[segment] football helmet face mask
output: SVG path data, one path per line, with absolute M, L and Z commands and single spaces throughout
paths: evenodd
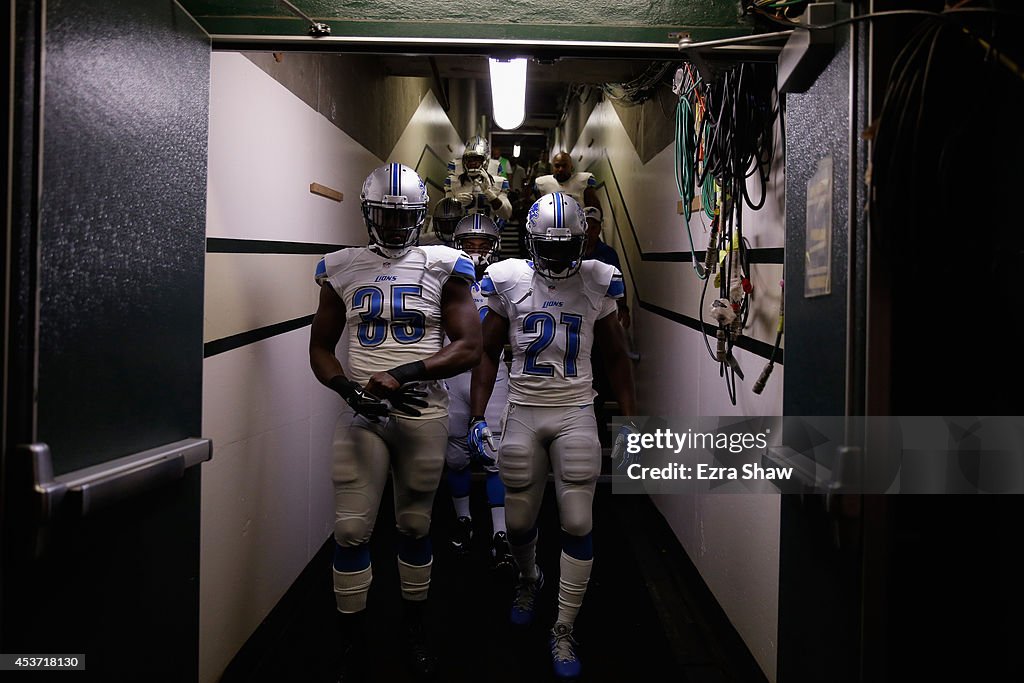
M 456 226 L 465 215 L 465 209 L 458 201 L 449 197 L 443 199 L 436 204 L 432 216 L 432 228 L 434 233 L 445 245 L 453 245 Z
M 583 210 L 572 196 L 559 192 L 543 196 L 533 204 L 528 213 L 526 225 L 527 230 L 526 245 L 536 272 L 548 279 L 565 279 L 575 274 L 581 266 L 586 233 L 586 221 Z
M 455 245 L 469 255 L 477 268 L 485 267 L 491 263 L 497 254 L 500 238 L 500 231 L 492 219 L 482 214 L 472 214 L 461 219 L 455 229 L 454 235 Z M 471 240 L 486 240 L 488 247 L 482 251 L 469 243 Z
M 486 139 L 480 136 L 474 136 L 467 141 L 465 150 L 462 157 L 463 170 L 466 171 L 477 168 L 485 168 L 485 165 L 490 155 L 489 150 L 489 145 Z
M 410 248 L 418 243 L 419 233 L 425 219 L 429 198 L 423 181 L 410 167 L 396 163 L 391 163 L 374 170 L 365 180 L 360 197 L 363 216 L 372 244 L 387 256 L 394 258 L 404 255 Z

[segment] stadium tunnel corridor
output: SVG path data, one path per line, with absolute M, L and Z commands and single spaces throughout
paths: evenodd
M 433 2 L 411 11 L 394 3 L 295 3 L 335 27 L 328 40 L 281 3 L 262 0 L 80 3 L 32 0 L 10 3 L 6 231 L 0 655 L 84 656 L 83 680 L 194 683 L 334 680 L 332 438 L 345 402 L 310 372 L 310 331 L 319 296 L 313 274 L 323 254 L 368 243 L 359 194 L 366 175 L 389 161 L 407 165 L 424 180 L 433 209 L 469 138 L 479 134 L 517 166 L 564 151 L 590 183 L 602 211 L 601 238 L 618 257 L 632 323 L 626 331 L 640 414 L 659 424 L 670 418 L 924 416 L 1024 415 L 1014 340 L 1023 338 L 1012 303 L 1024 257 L 1016 198 L 1024 178 L 1020 15 L 1005 2 L 907 2 L 781 3 L 675 0 L 640 10 L 611 0 L 557 5 L 572 17 L 543 25 L 529 21 L 535 2 L 488 3 L 438 22 L 451 8 Z M 1005 475 L 963 494 L 940 493 L 953 476 L 984 478 L 970 458 L 983 452 L 973 427 L 933 447 L 946 468 L 914 496 L 888 492 L 823 492 L 861 454 L 890 456 L 856 430 L 788 491 L 622 494 L 611 484 L 614 402 L 598 403 L 604 462 L 594 504 L 594 569 L 577 625 L 585 681 L 678 681 L 682 683 L 877 683 L 957 677 L 963 680 L 1020 680 L 1024 573 L 1020 536 L 1024 471 L 1010 453 Z M 455 523 L 448 483 L 438 489 L 430 534 L 435 554 L 428 620 L 446 682 L 550 680 L 546 635 L 555 611 L 557 580 L 543 588 L 538 624 L 521 631 L 507 623 L 512 576 L 489 569 L 483 473 L 471 479 L 476 542 L 467 558 L 454 556 L 447 542 Z M 371 541 L 369 656 L 379 681 L 410 681 L 393 628 L 400 616 L 390 479 Z M 512 132 L 494 125 L 487 56 L 529 57 L 526 120 Z M 550 481 L 540 514 L 539 565 L 557 576 L 559 527 Z M 526 194 L 520 193 L 500 238 L 504 257 L 522 256 Z M 765 465 L 794 456 L 764 448 Z

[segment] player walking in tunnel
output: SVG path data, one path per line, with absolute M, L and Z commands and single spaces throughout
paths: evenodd
M 467 141 L 465 150 L 461 159 L 461 169 L 457 160 L 453 159 L 449 164 L 449 173 L 445 182 L 446 196 L 454 198 L 465 208 L 468 214 L 483 213 L 493 219 L 499 225 L 511 217 L 512 209 L 508 196 L 509 184 L 505 177 L 489 173 L 486 166 L 489 156 L 489 145 L 482 136 L 474 136 Z
M 484 356 L 472 375 L 470 443 L 484 450 L 489 427 L 484 413 L 498 369 L 500 351 L 507 341 L 512 344 L 513 358 L 503 436 L 497 453 L 501 477 L 506 487 L 506 515 L 510 546 L 519 571 L 510 620 L 525 627 L 534 621 L 536 595 L 543 585 L 544 575 L 536 563 L 537 521 L 550 467 L 553 472 L 562 535 L 557 619 L 549 638 L 555 674 L 562 678 L 575 678 L 582 670 L 572 629 L 590 577 L 593 560 L 592 505 L 600 464 L 600 446 L 593 405 L 591 350 L 595 336 L 600 338 L 608 374 L 624 416 L 635 414 L 635 389 L 615 301 L 624 293 L 621 272 L 596 260 L 583 260 L 586 223 L 582 207 L 569 195 L 554 192 L 535 201 L 527 216 L 527 249 L 533 261 L 510 259 L 489 265 L 480 284 L 489 310 L 483 322 Z
M 315 278 L 320 287 L 319 305 L 311 327 L 310 364 L 317 379 L 341 395 L 351 408 L 340 415 L 334 437 L 335 532 L 334 582 L 342 644 L 341 680 L 347 683 L 365 676 L 365 611 L 372 574 L 369 543 L 389 469 L 393 478 L 398 547 L 397 559 L 404 613 L 404 629 L 413 669 L 419 676 L 432 676 L 438 667 L 427 642 L 424 615 L 431 573 L 432 551 L 428 535 L 433 501 L 443 469 L 448 429 L 448 395 L 441 380 L 471 369 L 479 361 L 481 342 L 479 318 L 469 289 L 476 276 L 469 256 L 446 246 L 416 246 L 429 201 L 424 183 L 411 168 L 394 163 L 373 170 L 362 186 L 361 206 L 370 241 L 368 248 L 348 248 L 326 255 L 318 264 Z M 344 366 L 335 353 L 342 334 L 348 332 Z
M 494 448 L 488 451 L 479 447 L 479 443 L 469 444 L 467 438 L 471 422 L 470 399 L 471 373 L 467 372 L 445 381 L 449 391 L 450 406 L 449 437 L 447 458 L 448 481 L 452 494 L 457 520 L 451 544 L 457 553 L 468 553 L 473 529 L 473 524 L 470 510 L 471 454 L 483 467 L 486 473 L 486 494 L 491 513 L 492 530 L 491 555 L 495 567 L 512 567 L 512 560 L 508 547 L 504 503 L 505 492 L 494 456 Z M 482 277 L 485 269 L 496 257 L 499 244 L 499 231 L 494 222 L 485 215 L 475 214 L 461 219 L 454 230 L 454 242 L 473 260 L 478 278 Z M 484 411 L 487 422 L 500 430 L 500 417 L 507 403 L 508 371 L 504 363 L 500 363 L 493 391 Z M 475 283 L 472 288 L 474 301 L 482 319 L 486 316 L 485 298 Z

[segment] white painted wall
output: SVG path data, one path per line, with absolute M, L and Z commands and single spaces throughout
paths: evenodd
M 309 326 L 210 357 L 204 360 L 203 434 L 214 441 L 214 458 L 203 466 L 200 581 L 200 682 L 214 682 L 330 535 L 333 528 L 333 491 L 330 479 L 331 439 L 342 400 L 315 380 L 308 364 Z M 367 243 L 358 198 L 364 177 L 375 167 L 392 160 L 415 166 L 426 144 L 447 153 L 447 145 L 458 148 L 458 136 L 432 94 L 427 93 L 387 161 L 376 157 L 239 53 L 212 54 L 207 237 L 351 245 Z M 319 255 L 211 253 L 207 255 L 204 342 L 311 315 L 316 309 L 317 291 L 312 277 Z M 309 193 L 312 181 L 344 192 L 341 204 Z
M 640 413 L 659 416 L 779 415 L 782 409 L 783 368 L 777 364 L 762 396 L 752 394 L 751 387 L 767 361 L 737 348 L 735 354 L 748 379 L 737 383 L 737 405 L 731 405 L 717 363 L 709 357 L 699 332 L 640 308 L 635 298 L 638 291 L 646 302 L 698 319 L 702 284 L 688 263 L 642 262 L 639 252 L 690 251 L 690 246 L 677 205 L 672 144 L 643 165 L 610 102 L 596 106 L 578 140 L 587 142 L 570 151 L 579 170 L 593 170 L 609 191 L 599 193 L 607 216 L 610 205 L 612 221 L 605 221 L 604 237 L 628 263 L 623 263 L 633 320 L 632 341 L 642 360 L 635 366 Z M 698 496 L 666 495 L 654 499 L 709 587 L 770 681 L 776 680 L 780 500 L 777 495 L 711 494 Z M 764 210 L 744 213 L 744 233 L 754 248 L 784 247 L 782 160 L 777 161 Z M 756 289 L 751 326 L 746 335 L 774 344 L 780 294 L 781 265 L 752 265 L 751 278 Z M 709 237 L 700 213 L 690 218 L 695 249 L 704 250 Z M 639 248 L 634 240 L 608 165 L 613 171 L 637 233 Z

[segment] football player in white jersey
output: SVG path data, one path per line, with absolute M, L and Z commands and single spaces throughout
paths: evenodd
M 473 524 L 470 509 L 471 471 L 471 452 L 467 439 L 471 421 L 484 420 L 498 430 L 491 439 L 500 435 L 500 418 L 506 404 L 508 381 L 508 372 L 505 363 L 500 363 L 492 394 L 483 414 L 476 416 L 470 412 L 471 371 L 446 380 L 449 393 L 449 431 L 447 460 L 447 478 L 452 494 L 456 517 L 456 531 L 451 541 L 454 550 L 461 554 L 468 552 L 472 534 Z M 486 495 L 491 514 L 492 531 L 491 540 L 491 554 L 495 568 L 511 567 L 513 563 L 508 547 L 504 503 L 505 492 L 494 456 L 493 440 L 490 451 L 477 449 L 472 454 L 486 471 Z M 471 257 L 478 277 L 483 277 L 484 270 L 496 257 L 499 244 L 499 230 L 493 221 L 482 213 L 463 217 L 455 228 L 453 238 L 456 246 Z M 472 285 L 473 298 L 482 320 L 488 312 L 479 285 Z
M 485 165 L 489 158 L 489 147 L 485 138 L 479 136 L 468 139 L 460 164 L 453 160 L 448 165 L 449 173 L 445 181 L 446 196 L 454 198 L 466 209 L 467 213 L 484 213 L 496 221 L 507 221 L 511 217 L 512 207 L 508 198 L 509 184 L 505 177 L 489 173 Z
M 582 258 L 586 231 L 583 209 L 571 196 L 555 192 L 536 201 L 527 215 L 527 248 L 532 260 L 508 259 L 489 266 L 480 284 L 490 311 L 483 321 L 484 355 L 473 374 L 471 405 L 474 414 L 481 415 L 494 382 L 502 346 L 511 342 L 513 354 L 508 401 L 498 455 L 500 474 L 506 488 L 506 516 L 511 550 L 520 571 L 510 620 L 523 626 L 533 622 L 536 596 L 543 584 L 543 575 L 536 563 L 537 520 L 550 466 L 553 473 L 562 534 L 557 619 L 549 637 L 554 671 L 559 678 L 573 678 L 581 672 L 572 628 L 589 580 L 593 558 L 592 532 L 592 503 L 600 467 L 600 446 L 593 405 L 591 351 L 594 338 L 599 336 L 609 377 L 623 415 L 632 416 L 636 408 L 632 372 L 615 302 L 623 293 L 622 273 L 608 264 Z M 471 444 L 484 442 L 488 429 L 485 421 L 473 421 L 469 438 Z
M 318 381 L 340 393 L 352 410 L 341 414 L 334 436 L 335 531 L 334 583 L 343 650 L 342 681 L 358 680 L 365 671 L 365 607 L 372 576 L 369 543 L 389 469 L 393 476 L 396 525 L 398 533 L 398 566 L 405 617 L 405 633 L 412 666 L 418 675 L 429 676 L 436 670 L 436 661 L 428 648 L 423 618 L 432 562 L 429 529 L 433 499 L 442 474 L 448 430 L 447 393 L 441 380 L 473 368 L 480 358 L 481 328 L 469 287 L 476 278 L 470 257 L 447 246 L 416 246 L 429 202 L 425 186 L 414 170 L 394 162 L 373 171 L 362 186 L 361 205 L 371 244 L 366 248 L 348 248 L 326 255 L 318 264 L 315 278 L 320 287 L 319 305 L 312 324 L 309 362 Z M 344 332 L 344 364 L 334 353 Z
M 574 172 L 574 165 L 571 155 L 563 151 L 555 155 L 552 161 L 552 174 L 538 177 L 534 182 L 534 193 L 537 198 L 546 194 L 558 192 L 568 194 L 574 198 L 579 205 L 587 207 L 600 205 L 596 190 L 596 181 L 593 175 L 587 172 Z

